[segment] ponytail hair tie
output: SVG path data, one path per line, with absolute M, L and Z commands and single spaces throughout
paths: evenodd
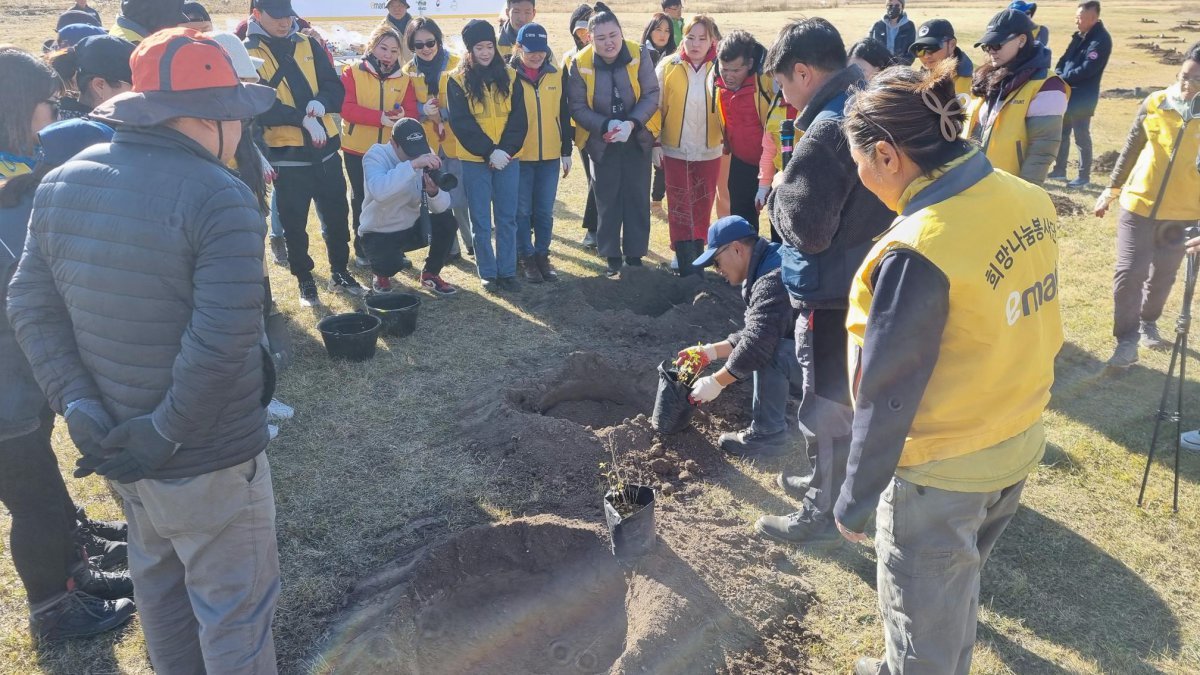
M 956 117 L 964 111 L 957 97 L 952 98 L 945 102 L 941 102 L 929 89 L 921 91 L 922 100 L 926 107 L 939 116 L 939 126 L 942 137 L 948 142 L 953 142 L 960 136 L 962 129 L 962 122 Z

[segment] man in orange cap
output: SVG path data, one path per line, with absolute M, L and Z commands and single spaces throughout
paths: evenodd
M 92 116 L 118 129 L 111 144 L 96 145 L 46 176 L 32 213 L 25 253 L 9 291 L 9 313 L 16 335 L 51 406 L 88 433 L 75 476 L 97 473 L 107 478 L 122 497 L 129 528 L 129 564 L 151 661 L 159 673 L 274 673 L 276 667 L 271 628 L 279 587 L 274 499 L 268 462 L 266 410 L 273 388 L 272 359 L 259 347 L 262 330 L 264 223 L 254 195 L 225 165 L 233 158 L 247 120 L 270 108 L 275 96 L 271 88 L 240 82 L 229 57 L 216 41 L 188 28 L 171 28 L 149 35 L 131 55 L 133 88 L 98 107 Z

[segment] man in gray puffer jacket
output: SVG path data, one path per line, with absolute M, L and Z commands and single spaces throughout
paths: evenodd
M 176 27 L 155 33 L 142 42 L 131 58 L 134 88 L 99 107 L 92 116 L 118 128 L 112 144 L 95 146 L 46 176 L 36 194 L 25 251 L 9 290 L 9 315 L 19 343 L 52 407 L 80 427 L 75 414 L 92 421 L 91 442 L 81 443 L 78 477 L 95 471 L 109 479 L 123 498 L 129 529 L 129 565 L 152 663 L 158 672 L 275 672 L 271 626 L 279 585 L 272 488 L 265 452 L 270 359 L 261 348 L 264 223 L 252 192 L 227 168 L 242 133 L 242 123 L 271 106 L 275 93 L 267 87 L 241 84 L 221 45 L 193 31 Z

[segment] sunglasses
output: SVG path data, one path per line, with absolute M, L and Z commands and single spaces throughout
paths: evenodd
M 913 51 L 917 57 L 936 52 L 944 48 L 944 43 L 935 46 L 931 45 L 919 45 L 913 47 Z
M 1019 34 L 1011 34 L 998 44 L 994 45 L 985 44 L 980 46 L 982 50 L 987 53 L 994 53 L 998 52 L 1007 44 L 1019 36 Z
M 720 259 L 721 255 L 735 242 L 732 242 L 717 249 L 712 258 L 713 265 L 715 270 L 720 270 L 721 266 Z
M 432 49 L 437 47 L 437 41 L 432 39 L 427 41 L 414 41 L 413 46 L 414 50 L 427 49 Z

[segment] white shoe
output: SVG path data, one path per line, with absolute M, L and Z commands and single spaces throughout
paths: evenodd
M 274 440 L 279 434 L 279 427 L 273 424 L 268 424 L 269 440 Z
M 1181 448 L 1187 451 L 1195 453 L 1200 453 L 1200 430 L 1195 430 L 1191 431 L 1185 432 L 1180 437 Z
M 268 416 L 268 420 L 273 422 L 278 421 L 292 419 L 295 413 L 294 408 L 285 404 L 278 400 L 273 398 L 267 408 Z

